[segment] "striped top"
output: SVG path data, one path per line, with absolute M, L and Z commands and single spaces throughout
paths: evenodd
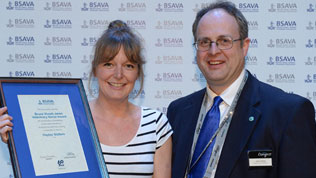
M 125 145 L 121 146 L 109 146 L 102 144 L 101 145 L 102 150 L 110 178 L 152 178 L 153 174 L 153 166 L 155 150 L 159 149 L 166 141 L 172 134 L 173 132 L 166 116 L 159 111 L 143 107 L 142 108 L 142 116 L 138 130 L 136 134 L 132 140 Z

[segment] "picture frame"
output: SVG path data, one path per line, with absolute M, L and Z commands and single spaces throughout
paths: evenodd
M 18 78 L 2 77 L 0 80 L 0 94 L 1 107 L 5 106 L 8 108 L 7 113 L 12 117 L 13 129 L 8 134 L 9 139 L 8 144 L 13 170 L 16 178 L 35 178 L 39 177 L 44 178 L 67 178 L 71 177 L 82 178 L 90 177 L 97 178 L 109 178 L 107 170 L 96 131 L 83 84 L 81 79 L 67 78 Z

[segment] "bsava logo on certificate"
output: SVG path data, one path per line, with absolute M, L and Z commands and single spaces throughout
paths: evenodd
M 66 173 L 75 172 L 88 171 L 88 167 L 77 128 L 73 112 L 68 95 L 17 95 L 25 128 L 30 151 L 34 168 L 35 174 L 37 176 Z

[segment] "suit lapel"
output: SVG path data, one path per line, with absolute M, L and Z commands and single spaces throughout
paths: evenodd
M 183 121 L 181 124 L 181 129 L 182 133 L 178 133 L 185 139 L 178 139 L 182 141 L 181 143 L 178 143 L 178 145 L 181 145 L 183 152 L 183 154 L 182 154 L 184 162 L 179 164 L 184 164 L 184 167 L 188 165 L 191 153 L 191 149 L 197 122 L 201 106 L 205 93 L 206 89 L 203 89 L 198 92 L 195 96 L 190 99 L 187 105 L 183 109 L 182 116 Z M 185 167 L 184 170 L 186 169 Z
M 218 166 L 216 172 L 216 178 L 228 178 L 241 153 L 245 146 L 256 124 L 260 117 L 260 111 L 254 106 L 259 103 L 260 98 L 258 95 L 258 84 L 256 79 L 248 72 L 248 78 L 237 104 L 225 141 L 221 154 Z

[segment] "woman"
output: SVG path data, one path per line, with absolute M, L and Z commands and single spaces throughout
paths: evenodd
M 108 28 L 98 40 L 95 47 L 95 54 L 92 63 L 90 79 L 91 81 L 91 76 L 97 78 L 99 89 L 99 93 L 96 99 L 89 102 L 105 161 L 111 178 L 128 178 L 132 177 L 147 178 L 166 178 L 171 177 L 171 151 L 172 147 L 171 136 L 172 132 L 171 127 L 165 115 L 155 110 L 144 107 L 136 106 L 128 100 L 129 95 L 133 89 L 137 79 L 140 79 L 141 87 L 139 91 L 141 92 L 144 78 L 143 69 L 144 60 L 141 54 L 141 41 L 124 22 L 117 20 L 110 23 Z M 0 111 L 0 130 L 2 141 L 7 141 L 6 132 L 12 129 L 11 117 L 3 114 L 7 109 L 3 107 Z

